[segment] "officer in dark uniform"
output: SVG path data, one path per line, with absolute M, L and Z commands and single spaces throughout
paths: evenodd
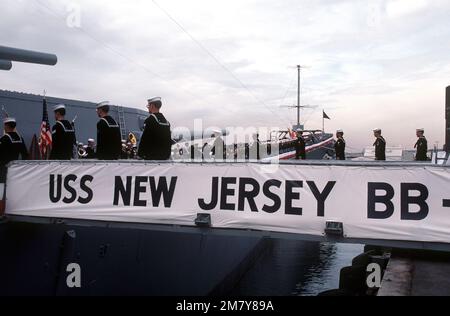
M 417 150 L 415 160 L 418 161 L 427 161 L 428 159 L 427 155 L 428 149 L 427 140 L 424 135 L 424 129 L 417 129 L 416 134 L 418 138 L 418 140 L 414 147 Z
M 372 145 L 375 146 L 375 160 L 380 161 L 385 161 L 386 159 L 386 141 L 381 134 L 382 133 L 381 129 L 376 128 L 378 129 L 374 129 L 374 137 L 376 137 L 376 142 Z
M 173 142 L 171 136 L 171 125 L 160 111 L 162 105 L 162 101 L 160 97 L 154 97 L 156 98 L 149 99 L 147 107 L 150 115 L 145 122 L 144 131 L 139 145 L 138 156 L 146 160 L 167 160 L 171 158 L 172 146 Z
M 100 120 L 97 124 L 97 151 L 96 155 L 98 160 L 117 160 L 120 158 L 122 150 L 122 143 L 121 136 L 120 127 L 117 123 L 109 114 L 110 107 L 109 102 L 105 101 L 97 105 L 97 113 L 100 119 Z
M 261 144 L 259 136 L 259 133 L 257 133 L 253 135 L 253 143 L 251 149 L 251 156 L 250 154 L 251 159 L 254 159 L 261 160 L 260 149 L 261 151 Z
M 336 160 L 346 160 L 345 151 L 346 147 L 346 143 L 343 137 L 345 135 L 344 134 L 343 130 L 338 130 L 336 134 L 337 142 L 336 140 L 335 146 Z
M 54 107 L 55 118 L 56 122 L 52 129 L 52 149 L 50 157 L 50 160 L 71 160 L 73 157 L 73 151 L 76 144 L 76 137 L 74 127 L 71 122 L 65 120 L 66 108 L 64 104 L 59 104 Z
M 16 128 L 17 123 L 15 119 L 8 117 L 3 120 L 4 125 L 5 135 L 0 138 L 0 165 L 5 165 L 12 161 L 18 160 L 20 155 L 22 160 L 28 160 L 28 152 L 23 138 L 17 133 Z
M 306 143 L 303 137 L 303 130 L 299 129 L 297 131 L 297 138 L 295 142 L 296 156 L 296 160 L 306 160 Z

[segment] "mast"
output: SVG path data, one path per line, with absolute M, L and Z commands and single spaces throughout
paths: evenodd
M 304 108 L 315 108 L 319 106 L 313 105 L 315 106 L 309 105 L 303 105 L 302 107 L 301 100 L 301 70 L 302 68 L 306 68 L 305 66 L 297 65 L 298 77 L 297 98 L 297 104 L 295 105 L 283 105 L 280 107 L 295 108 L 297 109 L 297 124 L 294 128 L 300 128 L 301 126 L 301 109 Z

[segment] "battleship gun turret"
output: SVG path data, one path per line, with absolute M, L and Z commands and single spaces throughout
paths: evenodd
M 0 59 L 0 69 L 3 70 L 10 70 L 12 67 L 12 62 L 8 60 L 6 60 Z
M 12 61 L 38 64 L 54 66 L 57 62 L 57 56 L 53 54 L 44 53 L 40 52 L 9 47 L 4 46 L 0 46 L 0 69 L 5 70 L 10 70 L 12 67 Z

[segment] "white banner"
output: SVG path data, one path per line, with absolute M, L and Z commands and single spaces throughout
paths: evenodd
M 23 163 L 13 164 L 8 171 L 6 197 L 6 214 L 43 217 L 81 219 L 121 222 L 131 222 L 193 226 L 198 213 L 211 213 L 212 227 L 262 230 L 323 236 L 327 221 L 343 222 L 344 236 L 350 238 L 379 239 L 450 243 L 450 168 L 435 166 L 395 166 L 283 165 L 275 166 L 255 164 L 193 164 L 91 163 Z

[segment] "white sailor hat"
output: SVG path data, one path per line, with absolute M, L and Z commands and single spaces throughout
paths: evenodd
M 418 132 L 425 132 L 425 129 L 423 128 L 419 128 L 415 130 Z
M 336 133 L 344 133 L 344 131 L 342 129 L 338 129 Z
M 62 109 L 66 109 L 66 106 L 63 104 L 59 104 L 53 107 L 53 111 L 57 111 Z
M 161 102 L 162 100 L 162 98 L 160 97 L 154 97 L 149 99 L 148 98 L 148 103 L 150 104 L 156 102 Z
M 92 143 L 96 141 L 93 139 L 88 139 L 88 142 Z
M 109 101 L 104 101 L 97 104 L 97 109 L 107 106 L 111 105 L 109 103 Z
M 4 118 L 3 122 L 4 124 L 11 123 L 16 123 L 16 119 L 12 117 L 8 117 Z
M 376 133 L 378 132 L 381 133 L 382 130 L 380 128 L 376 128 L 372 131 Z

